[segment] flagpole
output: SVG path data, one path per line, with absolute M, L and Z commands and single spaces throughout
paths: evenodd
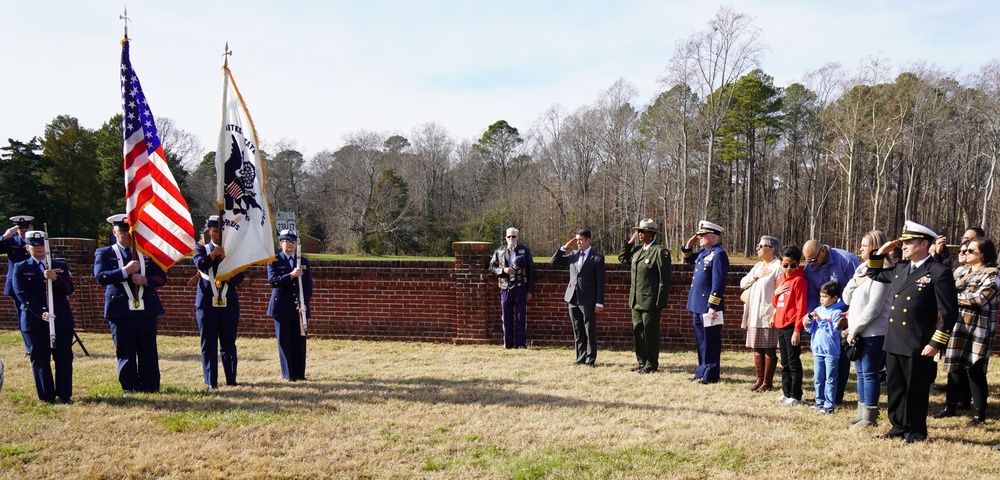
M 124 9 L 123 13 L 119 16 L 122 21 L 123 19 L 124 25 L 124 37 L 127 41 L 128 20 L 129 22 L 130 20 L 127 16 L 127 5 Z
M 229 80 L 228 57 L 232 55 L 232 51 L 229 49 L 227 40 L 224 48 L 224 52 L 222 55 L 224 59 L 224 64 L 223 68 L 224 74 L 223 90 L 222 111 L 222 119 L 226 120 L 226 111 L 228 99 L 228 84 Z M 217 178 L 216 184 L 217 196 L 217 202 L 219 222 L 219 245 L 221 246 L 223 243 L 222 239 L 224 222 L 224 204 L 225 200 L 224 195 L 220 190 L 219 186 L 221 185 L 222 180 Z M 223 132 L 225 132 L 225 124 L 220 132 L 220 143 Z M 217 148 L 216 155 L 220 155 L 221 149 Z M 217 166 L 219 159 L 215 158 Z M 217 177 L 219 174 L 218 169 L 216 169 Z M 220 192 L 222 195 L 220 199 Z

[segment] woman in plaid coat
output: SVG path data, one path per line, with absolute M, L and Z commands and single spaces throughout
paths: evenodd
M 948 376 L 946 404 L 934 417 L 939 418 L 955 415 L 955 408 L 961 392 L 968 386 L 972 393 L 973 405 L 973 415 L 969 425 L 974 426 L 984 422 L 988 389 L 986 375 L 997 318 L 997 251 L 992 241 L 984 238 L 977 238 L 969 241 L 964 264 L 955 271 L 960 316 L 955 325 L 944 356 L 944 363 Z

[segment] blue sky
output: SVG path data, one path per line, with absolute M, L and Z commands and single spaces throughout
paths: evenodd
M 234 54 L 229 64 L 253 116 L 264 147 L 291 140 L 306 156 L 342 146 L 345 134 L 362 130 L 407 134 L 426 121 L 440 124 L 455 138 L 474 140 L 494 121 L 504 119 L 524 132 L 554 103 L 571 112 L 594 101 L 620 77 L 638 89 L 637 104 L 645 104 L 664 88 L 658 83 L 678 41 L 705 27 L 722 3 L 683 1 L 418 1 L 157 1 L 129 1 L 131 57 L 155 116 L 172 118 L 178 126 L 200 137 L 206 152 L 214 149 L 221 119 L 222 51 L 227 40 Z M 735 10 L 753 15 L 768 48 L 762 66 L 780 87 L 799 80 L 807 72 L 836 61 L 851 70 L 870 54 L 890 59 L 894 73 L 907 64 L 921 59 L 962 76 L 999 57 L 1000 8 L 990 1 L 820 1 L 750 0 L 728 2 Z M 97 128 L 121 109 L 118 75 L 123 2 L 96 0 L 0 1 L 0 55 L 5 67 L 0 79 L 0 139 L 27 140 L 42 133 L 45 125 L 58 114 L 75 115 L 86 127 Z

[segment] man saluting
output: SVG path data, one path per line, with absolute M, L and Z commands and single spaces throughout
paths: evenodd
M 929 247 L 937 239 L 937 233 L 922 225 L 907 220 L 901 238 L 886 243 L 874 254 L 869 257 L 867 275 L 875 281 L 891 284 L 892 300 L 884 346 L 886 352 L 888 415 L 892 428 L 881 438 L 904 438 L 907 443 L 925 440 L 927 436 L 926 418 L 928 411 L 929 389 L 936 367 L 932 357 L 946 346 L 958 315 L 956 287 L 951 270 L 930 256 Z M 903 259 L 892 269 L 883 268 L 884 257 L 897 246 L 902 242 Z

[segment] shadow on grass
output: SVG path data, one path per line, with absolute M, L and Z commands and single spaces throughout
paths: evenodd
M 654 412 L 687 412 L 700 415 L 709 414 L 758 420 L 762 419 L 779 420 L 784 417 L 760 412 L 736 412 L 722 408 L 713 410 L 675 405 L 663 405 L 625 401 L 606 401 L 517 391 L 517 385 L 529 385 L 523 382 L 504 382 L 500 388 L 495 381 L 477 380 L 461 380 L 424 377 L 403 380 L 370 379 L 335 381 L 274 382 L 260 382 L 215 390 L 166 387 L 158 394 L 142 394 L 127 396 L 104 395 L 83 397 L 79 400 L 84 403 L 100 403 L 126 407 L 141 407 L 171 412 L 240 410 L 254 412 L 306 413 L 317 410 L 336 411 L 338 403 L 380 404 L 395 401 L 428 404 L 474 405 L 534 408 L 543 407 L 582 409 L 640 410 Z

